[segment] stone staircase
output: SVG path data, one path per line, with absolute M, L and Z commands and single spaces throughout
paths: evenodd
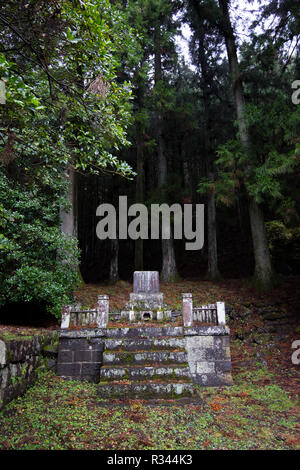
M 194 387 L 190 374 L 190 370 L 187 360 L 187 353 L 185 347 L 185 339 L 176 328 L 146 328 L 136 328 L 110 330 L 114 337 L 104 338 L 103 364 L 100 370 L 100 381 L 98 389 L 99 396 L 104 399 L 169 399 L 191 397 L 195 395 Z

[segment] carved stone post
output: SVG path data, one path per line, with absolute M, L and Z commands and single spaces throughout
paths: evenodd
M 183 293 L 182 296 L 182 304 L 183 324 L 186 328 L 187 327 L 193 326 L 193 303 L 192 294 L 190 293 Z
M 98 297 L 97 312 L 97 319 L 96 323 L 98 328 L 106 328 L 108 323 L 109 315 L 109 296 L 107 295 L 99 295 Z
M 225 307 L 225 303 L 223 302 L 216 302 L 217 310 L 217 319 L 218 325 L 224 325 L 226 324 Z
M 62 316 L 61 325 L 61 329 L 64 329 L 69 328 L 70 322 L 70 316 L 72 307 L 71 305 L 67 305 L 62 307 Z
M 134 310 L 130 310 L 129 313 L 129 321 L 133 322 L 133 321 L 137 320 L 136 319 L 135 311 Z

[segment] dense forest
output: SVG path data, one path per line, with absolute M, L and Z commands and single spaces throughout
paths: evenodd
M 19 302 L 39 302 L 58 318 L 62 305 L 71 301 L 78 283 L 130 280 L 134 270 L 159 270 L 162 281 L 171 282 L 179 278 L 192 279 L 250 278 L 257 289 L 270 289 L 284 276 L 298 273 L 300 265 L 299 129 L 300 121 L 300 4 L 294 0 L 84 0 L 14 0 L 1 3 L 0 12 L 0 121 L 0 307 Z M 128 204 L 142 203 L 149 207 L 153 204 L 205 204 L 205 242 L 202 250 L 186 251 L 184 239 L 99 239 L 96 233 L 98 205 L 108 202 L 117 207 L 121 195 L 128 195 Z

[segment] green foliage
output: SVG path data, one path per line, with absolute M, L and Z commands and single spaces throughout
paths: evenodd
M 270 250 L 275 262 L 278 272 L 282 272 L 288 274 L 299 269 L 300 263 L 300 228 L 286 225 L 282 221 L 274 220 L 266 223 L 266 227 Z
M 37 154 L 43 147 L 43 161 L 56 161 L 65 166 L 71 161 L 75 168 L 97 172 L 102 168 L 112 167 L 115 171 L 125 176 L 130 176 L 132 169 L 124 162 L 120 162 L 116 156 L 111 153 L 111 149 L 119 150 L 121 146 L 129 144 L 126 138 L 125 130 L 130 121 L 130 101 L 131 91 L 128 82 L 118 83 L 116 75 L 119 64 L 117 59 L 118 47 L 114 44 L 123 39 L 116 33 L 112 43 L 110 30 L 100 17 L 99 2 L 89 2 L 83 11 L 75 7 L 69 2 L 65 2 L 62 12 L 65 24 L 72 22 L 74 28 L 80 36 L 77 42 L 70 38 L 70 31 L 65 33 L 63 56 L 54 48 L 52 60 L 56 75 L 47 76 L 37 67 L 32 69 L 32 65 L 28 62 L 28 70 L 21 76 L 17 62 L 7 61 L 2 53 L 0 58 L 1 76 L 6 79 L 7 103 L 1 114 L 5 114 L 4 125 L 1 131 L 0 136 L 6 143 L 9 132 L 13 131 L 15 140 L 21 146 L 20 150 Z M 122 31 L 125 27 L 120 16 L 108 8 L 106 22 L 116 22 Z M 105 95 L 99 96 L 97 87 L 91 93 L 83 86 L 99 76 L 100 88 Z M 46 96 L 50 91 L 52 101 Z M 63 111 L 65 117 L 60 116 Z
M 201 194 L 206 194 L 212 192 L 216 193 L 216 202 L 229 206 L 236 202 L 238 190 L 241 185 L 241 181 L 243 173 L 240 169 L 246 160 L 245 156 L 240 143 L 238 140 L 230 140 L 224 145 L 220 146 L 217 152 L 218 157 L 216 164 L 222 168 L 218 173 L 218 178 L 214 181 L 205 177 L 201 178 L 198 187 L 198 192 Z
M 283 223 L 283 222 L 275 220 L 276 221 L 267 222 L 266 225 L 268 236 L 268 238 L 269 242 L 273 243 L 277 241 L 281 243 L 288 241 L 292 238 L 292 230 L 288 229 Z
M 131 87 L 128 81 L 120 79 L 122 56 L 133 50 L 136 43 L 132 29 L 128 25 L 124 15 L 107 0 L 46 2 L 42 0 L 37 8 L 36 2 L 9 2 L 1 10 L 0 20 L 3 27 L 0 33 L 0 40 L 7 46 L 4 53 L 0 51 L 0 77 L 6 80 L 6 104 L 0 106 L 0 216 L 0 247 L 1 251 L 0 272 L 0 306 L 7 302 L 24 301 L 40 301 L 45 303 L 48 309 L 58 317 L 63 304 L 70 302 L 78 281 L 77 268 L 79 261 L 77 241 L 60 233 L 59 212 L 69 208 L 66 198 L 67 186 L 65 171 L 69 166 L 80 172 L 99 173 L 108 170 L 131 179 L 133 174 L 129 165 L 118 158 L 119 149 L 129 144 L 126 135 L 126 130 L 131 121 Z
M 239 140 L 230 140 L 225 144 L 220 146 L 217 153 L 218 157 L 216 164 L 219 170 L 217 179 L 213 184 L 217 197 L 217 201 L 229 205 L 233 204 L 241 190 L 246 189 L 248 194 L 259 203 L 267 202 L 271 205 L 280 203 L 286 206 L 288 195 L 286 183 L 288 175 L 296 171 L 299 167 L 300 149 L 297 134 L 300 122 L 300 114 L 299 109 L 285 109 L 280 101 L 268 107 L 265 102 L 260 105 L 247 105 L 246 110 L 246 116 L 250 130 L 253 136 L 251 148 L 248 154 L 246 155 Z M 200 181 L 199 190 L 202 194 L 208 192 L 212 186 L 212 182 L 204 178 Z M 278 119 L 277 106 L 281 109 L 280 119 Z
M 133 400 L 122 407 L 110 407 L 103 404 L 97 395 L 97 386 L 86 382 L 66 381 L 55 377 L 53 373 L 41 368 L 38 372 L 38 381 L 21 397 L 8 404 L 1 413 L 0 445 L 4 449 L 64 449 L 91 450 L 98 449 L 115 450 L 150 449 L 154 450 L 158 447 L 171 450 L 228 449 L 234 450 L 259 449 L 293 449 L 297 438 L 296 424 L 299 417 L 296 400 L 290 400 L 287 393 L 278 385 L 246 384 L 225 388 L 198 388 L 199 403 L 182 406 L 145 406 L 140 400 Z
M 25 172 L 27 181 L 20 182 L 8 177 L 6 169 L 0 168 L 0 184 L 2 200 L 1 209 L 1 245 L 0 280 L 1 284 L 0 293 L 0 306 L 8 302 L 24 301 L 28 302 L 33 300 L 45 303 L 50 311 L 59 317 L 62 305 L 68 302 L 72 297 L 72 293 L 78 282 L 76 271 L 74 267 L 78 262 L 78 253 L 75 240 L 66 237 L 59 229 L 59 212 L 60 204 L 63 200 L 66 184 L 63 178 L 58 176 L 50 167 L 39 171 L 39 177 L 32 172 Z
M 290 399 L 287 392 L 277 385 L 273 383 L 272 385 L 268 385 L 263 388 L 265 389 L 257 389 L 253 390 L 252 395 L 255 398 L 260 400 L 265 403 L 267 403 L 270 409 L 274 411 L 284 411 L 289 409 L 293 406 L 293 402 Z

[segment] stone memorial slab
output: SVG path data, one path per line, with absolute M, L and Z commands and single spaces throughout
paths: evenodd
M 159 273 L 156 271 L 134 271 L 134 280 L 133 291 L 130 295 L 130 301 L 128 305 L 131 310 L 145 311 L 150 310 L 161 310 L 163 305 L 163 294 L 159 290 Z
M 133 288 L 133 293 L 148 293 L 150 294 L 159 293 L 159 273 L 156 271 L 134 271 Z

